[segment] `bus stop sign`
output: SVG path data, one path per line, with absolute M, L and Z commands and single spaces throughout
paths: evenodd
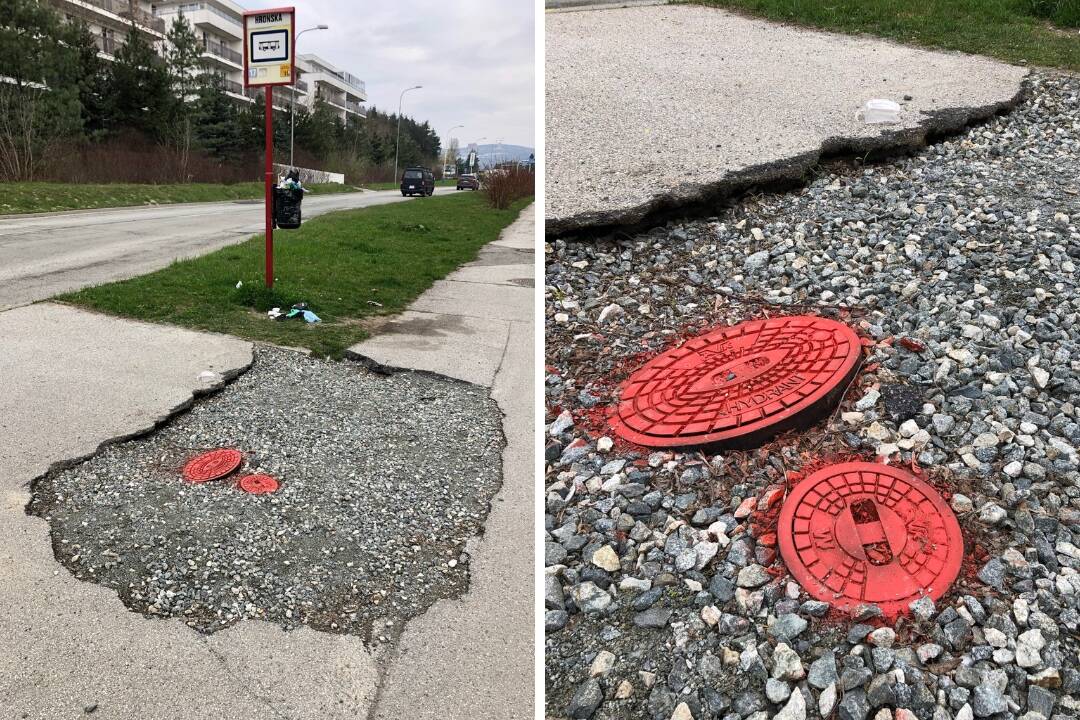
M 244 12 L 244 74 L 246 87 L 259 86 L 292 85 L 295 73 L 294 36 L 294 7 Z
M 274 187 L 273 154 L 273 86 L 292 85 L 295 78 L 295 8 L 289 7 L 244 12 L 243 18 L 244 42 L 244 87 L 264 87 L 265 98 L 265 285 L 270 289 L 273 285 L 274 276 L 273 261 L 273 191 Z

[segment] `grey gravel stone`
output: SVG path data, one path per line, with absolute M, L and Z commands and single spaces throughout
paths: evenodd
M 810 664 L 808 675 L 808 681 L 811 686 L 820 690 L 824 689 L 839 679 L 837 674 L 835 652 L 832 650 L 828 650 L 817 659 Z
M 564 628 L 568 622 L 569 618 L 568 613 L 564 610 L 545 610 L 545 631 L 548 633 L 556 632 Z
M 603 693 L 599 684 L 596 679 L 590 678 L 579 685 L 566 711 L 569 718 L 580 719 L 590 718 L 603 700 Z
M 972 707 L 975 717 L 988 717 L 1006 711 L 1008 706 L 1003 693 L 1000 689 L 983 684 L 976 686 L 973 691 Z
M 786 613 L 778 617 L 768 625 L 768 633 L 779 640 L 790 641 L 797 638 L 805 631 L 808 626 L 808 622 L 803 618 L 793 613 Z
M 838 708 L 838 713 L 841 720 L 865 720 L 869 714 L 871 709 L 866 697 L 866 693 L 861 689 L 855 689 L 846 693 L 840 702 Z

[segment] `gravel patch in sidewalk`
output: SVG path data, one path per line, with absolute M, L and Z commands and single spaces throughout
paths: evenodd
M 251 370 L 219 393 L 202 401 L 148 436 L 112 445 L 87 461 L 35 480 L 29 512 L 50 521 L 56 556 L 76 577 L 115 589 L 129 609 L 151 616 L 180 618 L 199 631 L 214 632 L 244 619 L 265 619 L 289 628 L 305 625 L 324 631 L 362 635 L 369 643 L 394 639 L 405 620 L 422 612 L 437 599 L 457 596 L 468 587 L 467 541 L 481 532 L 491 499 L 501 483 L 501 414 L 485 388 L 420 374 L 375 375 L 351 363 L 322 362 L 292 351 L 259 347 Z M 245 466 L 225 480 L 193 485 L 182 481 L 180 469 L 191 456 L 213 447 L 236 447 L 247 454 Z M 258 497 L 239 490 L 235 481 L 246 472 L 265 472 L 279 479 L 280 490 Z
M 1011 113 L 891 164 L 826 167 L 807 187 L 790 193 L 747 197 L 718 216 L 599 241 L 557 240 L 547 246 L 546 639 L 547 716 L 581 718 L 841 718 L 848 720 L 1062 719 L 1080 717 L 1080 331 L 1080 77 L 1039 71 L 1032 76 L 1032 96 Z M 650 451 L 612 438 L 603 419 L 620 381 L 652 354 L 706 328 L 771 314 L 822 314 L 850 323 L 868 341 L 866 364 L 834 416 L 804 432 L 786 435 L 760 450 L 715 453 Z M 907 616 L 888 624 L 872 606 L 848 616 L 809 596 L 790 578 L 776 552 L 774 493 L 829 459 L 879 458 L 920 468 L 953 506 L 965 534 L 965 563 L 956 584 L 938 602 L 918 601 Z

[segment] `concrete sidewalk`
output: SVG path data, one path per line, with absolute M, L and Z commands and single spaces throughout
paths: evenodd
M 698 202 L 757 183 L 801 177 L 826 152 L 862 153 L 871 149 L 921 145 L 927 133 L 955 129 L 1017 102 L 1026 70 L 980 57 L 916 49 L 877 39 L 816 32 L 695 5 L 662 5 L 546 13 L 546 234 L 565 233 L 579 228 L 639 222 L 652 212 Z M 867 125 L 855 118 L 856 111 L 870 98 L 888 98 L 903 104 L 901 125 Z
M 492 505 L 483 536 L 470 543 L 470 587 L 465 597 L 441 601 L 407 625 L 397 650 L 372 652 L 359 637 L 318 632 L 306 627 L 286 632 L 271 623 L 247 620 L 212 635 L 200 635 L 178 619 L 149 619 L 128 610 L 112 588 L 78 580 L 55 560 L 48 522 L 25 513 L 31 481 L 57 463 L 70 463 L 94 454 L 103 445 L 149 431 L 244 370 L 252 363 L 252 345 L 239 339 L 109 317 L 47 302 L 0 312 L 0 371 L 6 384 L 0 398 L 0 615 L 0 716 L 47 720 L 85 716 L 115 720 L 249 720 L 256 718 L 311 720 L 366 717 L 453 718 L 531 718 L 533 705 L 533 290 L 533 207 L 482 252 L 477 260 L 440 282 L 416 301 L 406 320 L 352 350 L 398 367 L 414 367 L 490 386 L 504 417 L 503 485 Z M 199 379 L 204 370 L 217 374 L 210 382 Z
M 0 704 L 4 717 L 50 720 L 85 716 L 115 720 L 173 720 L 178 717 L 229 720 L 355 717 L 355 708 L 368 706 L 374 696 L 378 666 L 359 638 L 325 634 L 306 629 L 287 633 L 265 622 L 244 622 L 212 636 L 201 636 L 177 619 L 150 620 L 127 610 L 113 589 L 79 581 L 55 561 L 47 522 L 25 514 L 30 481 L 54 465 L 94 454 L 99 444 L 146 431 L 251 364 L 251 345 L 238 339 L 107 317 L 53 304 L 39 304 L 0 313 L 0 373 L 6 380 L 0 399 L 0 622 Z M 221 375 L 213 384 L 200 381 L 199 374 L 208 370 Z
M 535 206 L 530 206 L 496 241 L 483 248 L 477 260 L 438 282 L 380 334 L 349 349 L 349 356 L 393 368 L 422 370 L 489 386 L 504 415 L 503 426 L 508 443 L 504 452 L 502 488 L 495 498 L 482 535 L 470 548 L 470 589 L 463 598 L 441 601 L 407 626 L 379 688 L 373 716 L 380 719 L 511 720 L 533 718 L 534 590 L 533 538 L 534 438 L 534 290 Z

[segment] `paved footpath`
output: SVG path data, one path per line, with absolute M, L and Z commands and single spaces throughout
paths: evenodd
M 211 636 L 200 635 L 176 619 L 152 620 L 128 611 L 112 589 L 79 581 L 55 561 L 47 522 L 25 514 L 30 481 L 55 464 L 91 455 L 103 442 L 145 431 L 191 402 L 193 395 L 210 388 L 198 378 L 206 369 L 228 377 L 244 370 L 252 362 L 251 344 L 234 338 L 118 319 L 47 303 L 0 312 L 0 376 L 5 378 L 0 402 L 0 622 L 0 717 L 50 720 L 81 717 L 91 707 L 95 720 L 174 720 L 181 717 L 220 720 L 356 717 L 355 710 L 373 700 L 378 666 L 358 638 L 320 633 L 307 629 L 286 633 L 268 622 L 244 622 Z
M 951 130 L 1015 103 L 1027 70 L 980 57 L 912 48 L 873 38 L 838 35 L 796 28 L 697 5 L 661 5 L 615 8 L 547 12 L 546 17 L 546 233 L 566 233 L 585 227 L 639 222 L 650 213 L 700 201 L 756 183 L 799 178 L 828 151 L 858 154 L 874 149 L 918 145 L 928 132 Z M 888 98 L 903 104 L 899 125 L 866 125 L 854 116 L 870 98 Z
M 483 248 L 477 260 L 438 282 L 380 334 L 349 349 L 349 355 L 392 367 L 428 371 L 488 386 L 504 414 L 503 427 L 507 439 L 503 467 L 503 486 L 495 499 L 482 536 L 470 549 L 470 589 L 463 598 L 441 601 L 408 624 L 380 687 L 373 717 L 382 720 L 511 720 L 533 718 L 534 514 L 534 292 L 535 206 L 529 206 L 498 240 Z
M 238 242 L 264 231 L 264 206 L 261 200 L 145 206 L 24 215 L 0 216 L 0 310 L 44 299 L 80 288 L 143 274 L 165 266 L 178 259 L 193 257 Z M 327 212 L 424 199 L 403 198 L 398 191 L 374 191 L 310 196 L 303 201 L 304 220 Z M 457 192 L 452 188 L 438 188 L 437 195 Z M 288 231 L 279 230 L 274 237 L 286 238 Z
M 489 385 L 505 416 L 504 485 L 493 503 L 483 537 L 471 546 L 471 586 L 464 598 L 440 602 L 407 626 L 397 653 L 374 656 L 358 638 L 303 629 L 286 632 L 266 622 L 246 621 L 206 637 L 175 619 L 147 619 L 126 609 L 113 590 L 77 580 L 55 561 L 47 522 L 25 513 L 31 481 L 54 465 L 86 457 L 107 442 L 149 430 L 213 387 L 198 379 L 208 369 L 227 379 L 246 369 L 252 360 L 251 344 L 240 339 L 109 317 L 48 302 L 0 312 L 0 374 L 6 381 L 0 396 L 0 608 L 0 718 L 50 719 L 83 717 L 89 709 L 95 719 L 315 720 L 371 717 L 532 718 L 533 628 L 532 514 L 533 336 L 533 233 L 532 207 L 474 262 L 437 284 L 382 335 L 352 349 L 398 367 L 415 367 Z M 436 359 L 460 354 L 472 327 L 484 327 L 484 341 L 473 343 L 470 363 L 442 364 Z

